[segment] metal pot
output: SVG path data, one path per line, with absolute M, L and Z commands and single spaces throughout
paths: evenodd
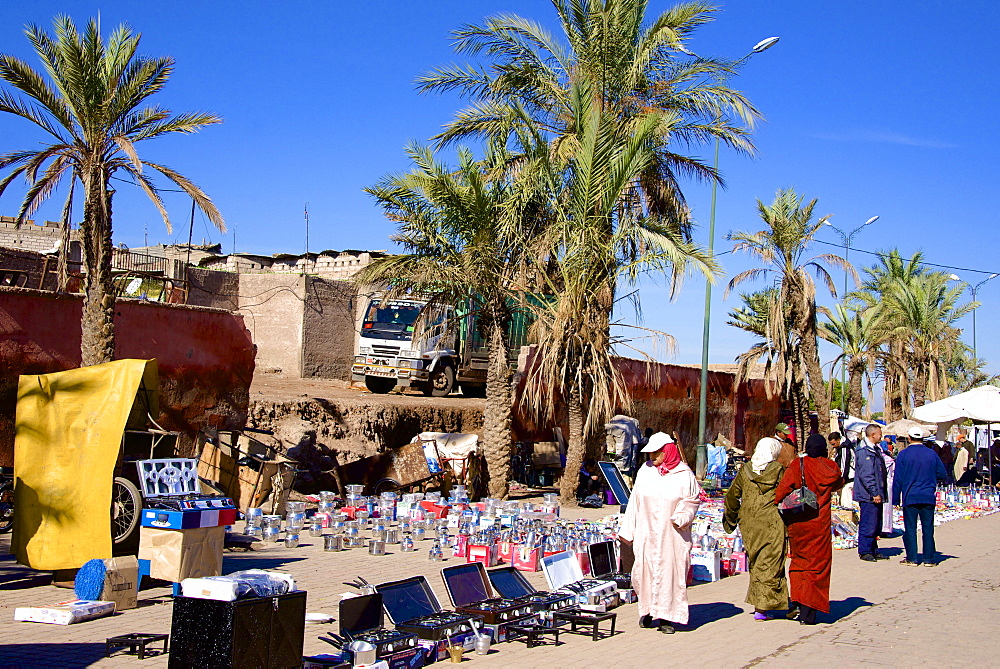
M 288 548 L 296 548 L 299 544 L 299 534 L 296 533 L 286 534 L 284 539 L 285 547 Z
M 385 541 L 383 541 L 372 539 L 369 543 L 369 554 L 375 556 L 380 556 L 385 555 Z
M 324 535 L 324 551 L 338 552 L 344 549 L 344 537 L 338 534 L 336 535 Z
M 352 665 L 356 666 L 361 665 L 369 665 L 374 664 L 377 660 L 376 647 L 372 644 L 364 641 L 356 640 L 347 645 L 347 650 L 351 653 L 352 659 Z
M 394 528 L 388 528 L 385 532 L 385 542 L 388 544 L 396 544 L 400 543 L 400 529 L 392 527 Z

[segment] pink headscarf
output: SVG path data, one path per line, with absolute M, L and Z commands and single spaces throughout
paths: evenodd
M 676 443 L 671 441 L 665 444 L 661 450 L 664 452 L 665 456 L 663 460 L 656 468 L 661 475 L 665 475 L 676 468 L 682 461 L 679 449 Z

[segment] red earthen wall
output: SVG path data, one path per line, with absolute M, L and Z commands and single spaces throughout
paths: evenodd
M 627 358 L 617 358 L 617 364 L 631 395 L 632 406 L 628 413 L 638 420 L 642 429 L 648 428 L 673 434 L 692 455 L 698 437 L 700 368 L 649 362 Z M 708 371 L 707 439 L 713 442 L 720 433 L 737 445 L 748 445 L 765 436 L 770 436 L 780 416 L 779 397 L 767 398 L 762 380 L 751 380 L 736 387 L 734 373 Z M 517 404 L 515 424 L 516 440 L 539 441 L 552 439 L 551 426 L 538 425 L 525 406 Z M 522 370 L 531 364 L 529 357 L 522 365 Z M 518 386 L 517 397 L 522 397 Z
M 240 430 L 245 423 L 254 364 L 254 346 L 241 316 L 221 310 L 161 304 L 135 300 L 119 300 L 116 306 L 116 358 L 157 358 L 160 379 L 159 400 L 161 413 L 158 420 L 166 429 L 183 431 L 190 436 L 205 426 Z M 18 376 L 22 374 L 43 374 L 72 368 L 80 365 L 80 338 L 81 298 L 38 291 L 0 288 L 0 465 L 11 466 L 13 458 L 13 424 Z

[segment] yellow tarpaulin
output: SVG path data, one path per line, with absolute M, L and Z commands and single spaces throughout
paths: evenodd
M 110 520 L 111 488 L 124 430 L 141 384 L 144 389 L 157 389 L 157 366 L 155 360 L 122 360 L 45 375 L 24 375 L 19 378 L 15 423 L 15 517 L 11 547 L 18 562 L 34 569 L 48 571 L 77 568 L 92 558 L 104 559 L 112 557 Z

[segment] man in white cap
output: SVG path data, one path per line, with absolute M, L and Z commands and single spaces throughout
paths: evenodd
M 908 433 L 913 442 L 897 456 L 893 483 L 891 492 L 893 505 L 902 506 L 904 525 L 904 540 L 905 557 L 900 563 L 912 566 L 922 564 L 929 566 L 936 566 L 936 549 L 934 541 L 934 513 L 936 501 L 935 494 L 936 482 L 946 480 L 947 472 L 940 458 L 923 440 L 924 435 L 922 428 L 914 427 Z M 918 519 L 922 527 L 923 552 L 922 560 L 917 551 L 916 527 Z

